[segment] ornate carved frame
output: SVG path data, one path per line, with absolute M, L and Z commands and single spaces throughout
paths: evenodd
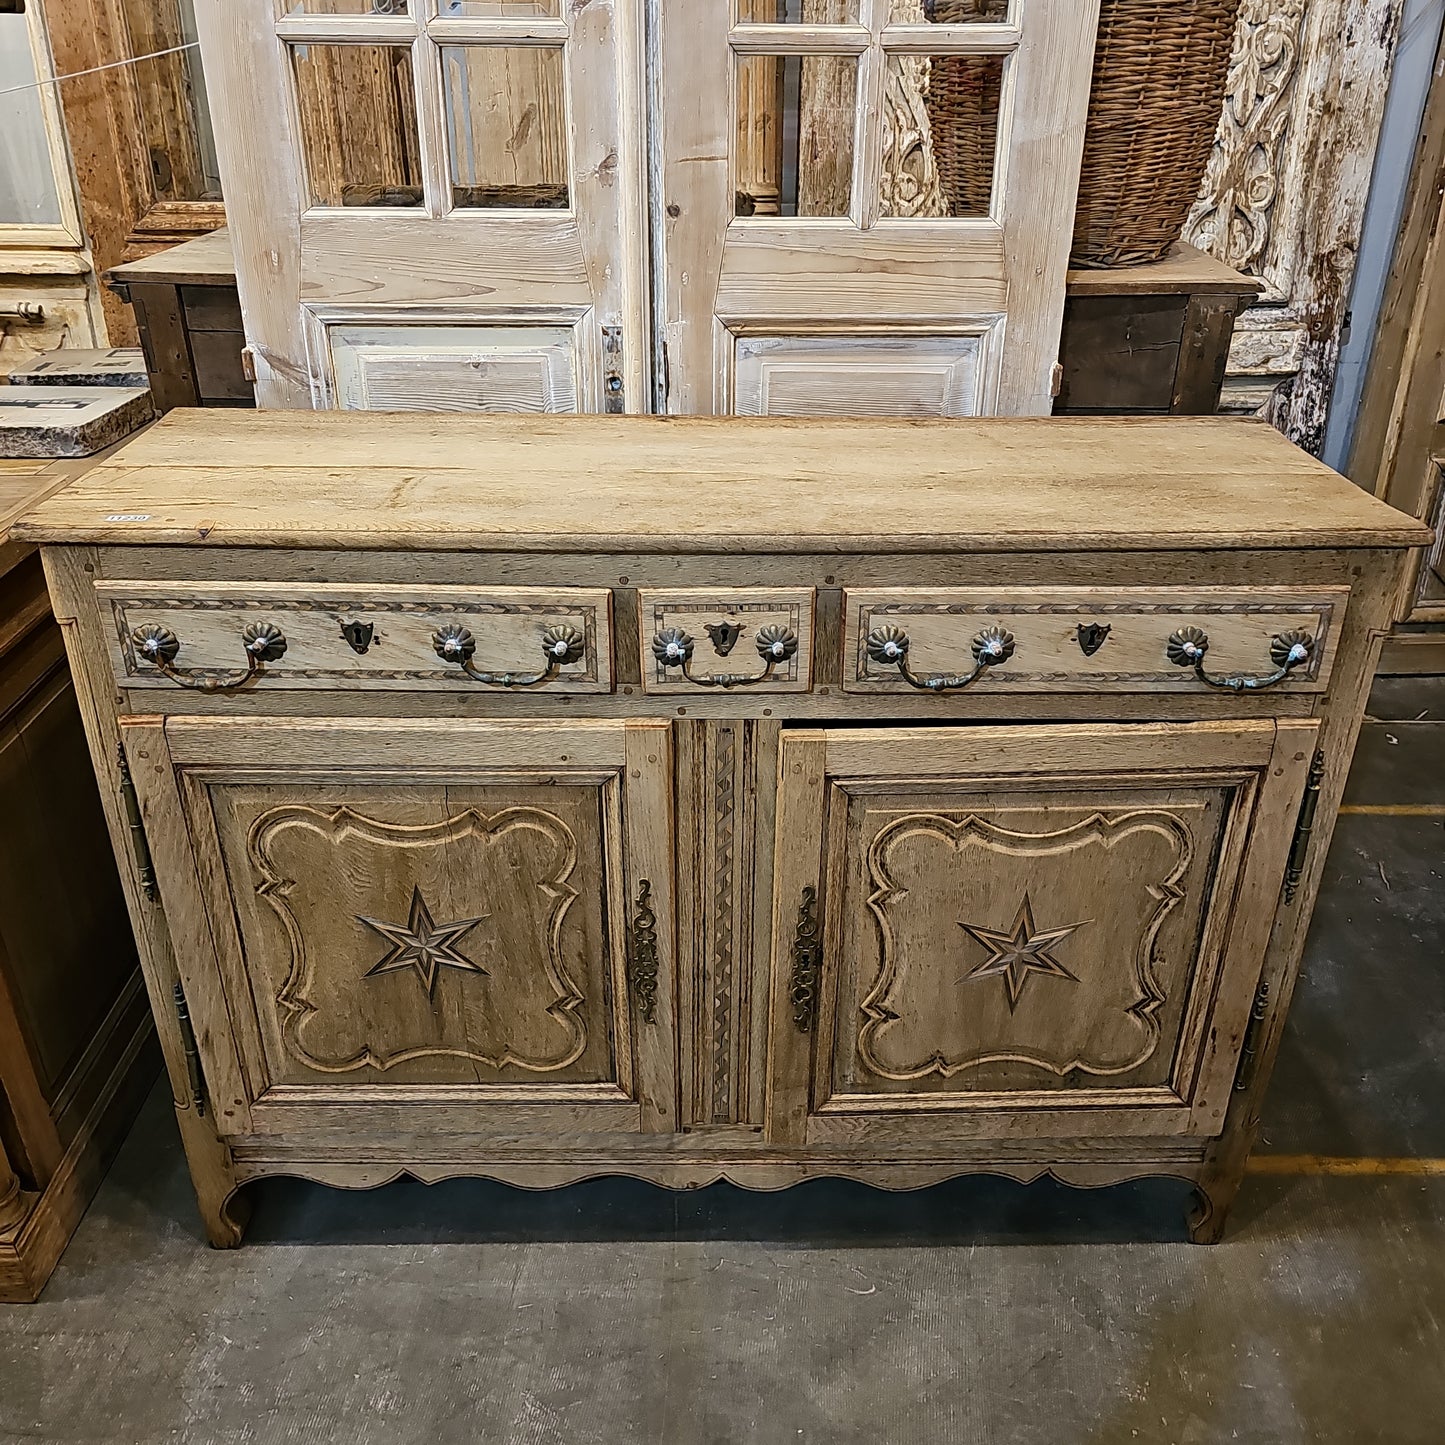
M 1226 100 L 1208 173 L 1184 238 L 1267 284 L 1258 304 L 1242 315 L 1235 329 L 1223 410 L 1262 413 L 1300 444 L 1317 453 L 1323 440 L 1393 59 L 1403 0 L 1243 0 Z

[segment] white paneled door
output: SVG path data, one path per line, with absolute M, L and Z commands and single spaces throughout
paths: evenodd
M 951 416 L 1050 412 L 1099 0 L 660 0 L 662 315 L 667 410 L 677 413 Z
M 405 409 L 945 416 L 1049 412 L 1099 0 L 278 0 L 196 0 L 207 75 L 223 119 L 217 133 L 243 306 L 262 405 Z
M 644 108 L 639 17 L 629 0 L 279 0 L 195 0 L 206 74 L 218 115 L 217 135 L 248 340 L 253 349 L 259 405 L 503 411 L 647 410 Z

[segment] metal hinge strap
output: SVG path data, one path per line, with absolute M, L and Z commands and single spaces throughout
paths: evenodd
M 1234 1090 L 1241 1092 L 1247 1089 L 1252 1081 L 1256 1070 L 1260 1036 L 1269 1009 L 1270 987 L 1268 982 L 1262 980 L 1256 992 L 1241 1052 L 1241 1060 Z
M 146 898 L 153 902 L 157 900 L 158 894 L 154 868 L 137 794 L 123 744 L 118 744 L 117 753 L 121 795 L 127 823 L 129 829 L 138 882 Z
M 205 1115 L 205 1087 L 196 1038 L 182 984 L 178 982 L 174 985 L 173 996 L 178 1024 L 181 1035 L 192 1104 L 199 1118 Z
M 1303 875 L 1325 769 L 1325 757 L 1322 750 L 1316 750 L 1311 763 L 1288 861 L 1284 887 L 1284 900 L 1287 905 L 1294 901 Z

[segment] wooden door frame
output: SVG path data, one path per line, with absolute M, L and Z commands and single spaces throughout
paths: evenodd
M 98 277 L 124 260 L 132 260 L 226 225 L 225 207 L 221 201 L 177 201 L 160 198 L 146 146 L 139 87 L 134 66 L 122 63 L 130 58 L 130 39 L 120 0 L 47 0 L 46 16 L 57 73 L 73 77 L 56 87 L 63 112 L 87 241 Z M 103 287 L 99 298 L 110 343 L 121 347 L 139 344 L 135 318 L 125 300 Z
M 319 315 L 307 318 L 308 302 L 325 309 L 366 304 L 382 319 L 407 319 L 406 307 L 458 307 L 462 324 L 475 324 L 480 302 L 465 278 L 448 290 L 449 276 L 414 254 L 418 245 L 466 254 L 505 252 L 498 274 L 507 280 L 485 298 L 498 309 L 588 303 L 610 286 L 616 303 L 594 316 L 600 376 L 604 326 L 621 325 L 624 345 L 615 369 L 622 381 L 623 410 L 644 411 L 650 396 L 651 358 L 646 266 L 646 149 L 640 129 L 644 123 L 642 0 L 617 0 L 605 13 L 574 6 L 566 19 L 523 24 L 504 18 L 435 17 L 433 0 L 413 0 L 405 17 L 294 16 L 238 22 L 233 0 L 196 0 L 196 16 L 214 109 L 230 122 L 216 130 L 217 149 L 233 203 L 229 222 L 237 263 L 237 284 L 255 369 L 258 406 L 309 408 L 326 400 L 326 389 L 311 382 Z M 572 44 L 578 25 L 605 26 L 616 71 L 581 67 L 568 71 L 572 217 L 576 221 L 578 253 L 565 296 L 525 282 L 526 267 L 555 230 L 554 211 L 452 211 L 440 178 L 446 162 L 445 118 L 425 36 L 437 44 Z M 296 99 L 285 59 L 287 44 L 386 43 L 410 46 L 425 194 L 418 211 L 313 207 L 302 193 L 304 167 Z M 387 274 L 401 283 L 394 299 L 375 303 L 376 276 L 354 277 L 350 296 L 305 294 L 305 269 L 325 265 L 342 247 L 344 225 L 368 222 L 376 251 L 389 248 L 397 263 Z M 578 120 L 597 113 L 608 93 L 617 125 L 616 140 L 600 164 L 589 165 L 580 143 L 598 141 Z M 587 199 L 589 186 L 617 206 L 619 224 L 607 225 Z M 575 91 L 579 73 L 590 88 L 590 106 L 578 106 Z M 599 412 L 612 392 L 605 386 L 597 392 Z M 578 357 L 579 383 L 588 373 Z
M 1367 370 L 1347 470 L 1352 479 L 1403 512 L 1437 523 L 1441 504 L 1441 421 L 1445 414 L 1445 192 L 1442 188 L 1445 162 L 1445 43 L 1442 37 L 1420 127 L 1403 213 Z M 1420 598 L 1428 560 L 1440 556 L 1439 544 L 1428 554 L 1417 554 L 1415 580 L 1403 605 L 1402 621 L 1445 622 L 1445 601 L 1427 602 Z

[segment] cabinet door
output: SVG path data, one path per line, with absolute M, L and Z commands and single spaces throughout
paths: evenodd
M 381 1139 L 398 1131 L 532 1136 L 669 1130 L 675 1121 L 672 1010 L 672 844 L 669 734 L 666 724 L 289 720 L 151 719 L 125 725 L 125 741 L 199 1048 L 209 1105 L 228 1136 L 318 1131 Z M 643 948 L 629 962 L 629 924 Z
M 1099 6 L 1096 0 L 670 0 L 659 7 L 660 196 L 655 197 L 666 411 L 673 414 L 904 416 L 1043 415 L 1050 413 Z
M 769 1128 L 775 1141 L 822 1145 L 1000 1136 L 1213 1135 L 1222 1128 L 1314 748 L 1315 721 L 1194 724 L 801 731 L 783 735 L 771 994 Z

